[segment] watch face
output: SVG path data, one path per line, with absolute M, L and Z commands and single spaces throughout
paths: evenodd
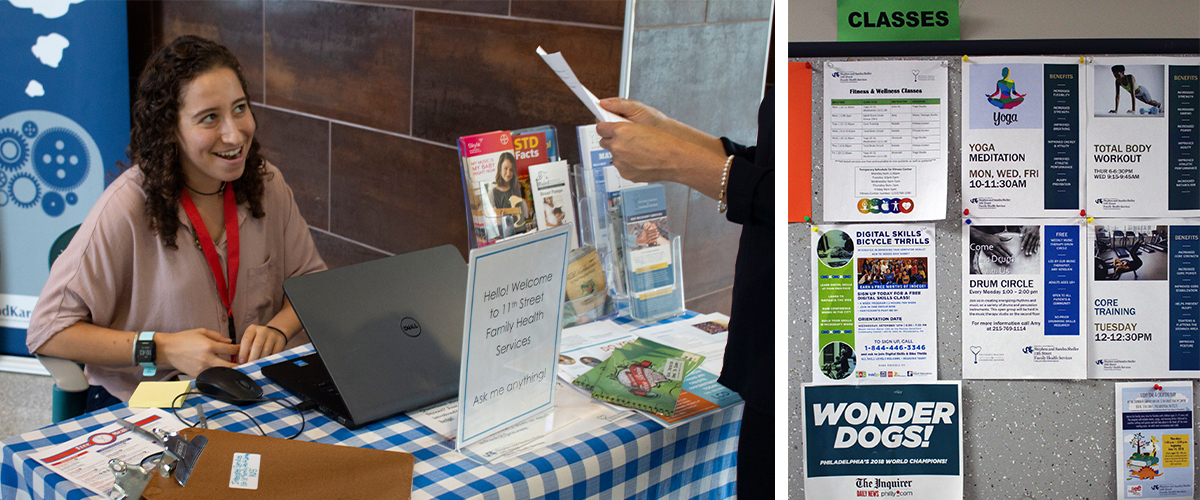
M 136 353 L 136 361 L 140 363 L 143 362 L 151 362 L 155 361 L 155 344 L 151 341 L 138 341 Z

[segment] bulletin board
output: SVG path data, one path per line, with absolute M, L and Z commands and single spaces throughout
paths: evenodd
M 788 497 L 806 499 L 800 385 L 812 382 L 813 313 L 810 256 L 813 225 L 820 226 L 825 202 L 823 158 L 822 69 L 827 62 L 866 60 L 944 60 L 949 69 L 949 171 L 945 219 L 933 222 L 936 232 L 938 380 L 960 380 L 963 373 L 962 303 L 962 231 L 963 227 L 960 149 L 963 145 L 960 127 L 963 55 L 1000 56 L 1039 55 L 1074 56 L 1194 55 L 1200 52 L 1200 41 L 1192 39 L 1094 40 L 1069 39 L 938 42 L 872 43 L 791 43 L 788 62 L 809 62 L 813 65 L 812 116 L 812 210 L 814 223 L 790 223 L 787 231 L 789 259 L 788 304 Z M 1117 492 L 1114 428 L 1114 380 L 966 380 L 962 382 L 963 474 L 965 499 L 1011 499 L 1116 498 Z M 818 491 L 807 498 L 821 498 Z

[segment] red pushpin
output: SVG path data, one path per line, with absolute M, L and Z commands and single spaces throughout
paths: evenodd
M 969 209 L 964 209 L 963 211 L 963 215 L 969 215 Z
M 805 65 L 806 69 L 811 69 L 812 67 L 811 63 L 809 62 L 805 62 Z
M 1080 214 L 1081 218 L 1082 217 L 1086 216 L 1086 210 L 1081 209 Z
M 1153 387 L 1154 390 L 1159 391 L 1163 390 L 1163 388 L 1161 385 L 1155 384 Z

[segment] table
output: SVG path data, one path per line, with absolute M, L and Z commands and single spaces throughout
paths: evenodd
M 637 414 L 597 430 L 498 464 L 479 464 L 454 451 L 452 443 L 404 415 L 350 431 L 316 411 L 306 412 L 307 424 L 300 440 L 407 452 L 416 456 L 412 498 L 466 499 L 585 498 L 614 499 L 620 498 L 721 499 L 735 496 L 737 438 L 741 424 L 742 404 L 669 430 Z M 0 442 L 0 498 L 75 499 L 100 498 L 64 479 L 26 456 L 26 452 L 67 441 L 135 413 L 123 403 Z M 299 430 L 300 416 L 271 402 L 242 408 L 255 417 L 268 436 L 287 437 Z M 238 367 L 263 386 L 265 397 L 287 397 L 291 395 L 262 375 L 260 367 L 314 352 L 310 344 Z M 256 434 L 253 422 L 233 412 L 208 421 L 210 428 Z M 206 397 L 190 396 L 188 402 L 203 401 L 207 413 L 232 407 Z

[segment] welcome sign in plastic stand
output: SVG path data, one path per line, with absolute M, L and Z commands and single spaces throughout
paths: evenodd
M 561 326 L 561 318 L 570 226 L 563 226 L 471 250 L 469 260 L 468 285 L 465 316 L 456 448 L 458 450 L 497 431 L 553 408 L 553 400 Z

